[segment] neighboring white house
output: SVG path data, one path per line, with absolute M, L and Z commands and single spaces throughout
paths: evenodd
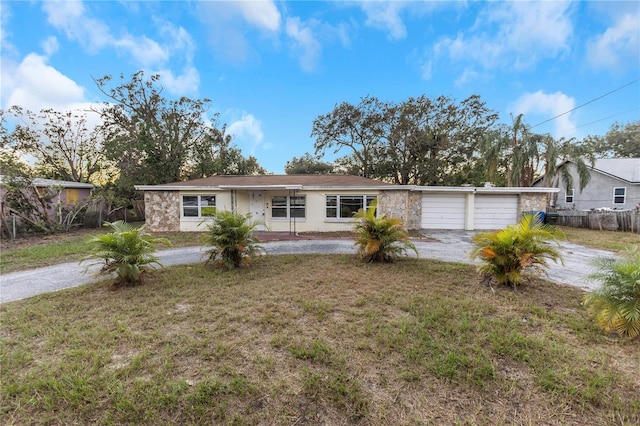
M 264 228 L 276 232 L 324 232 L 352 230 L 354 223 L 353 214 L 377 200 L 378 213 L 401 218 L 408 229 L 497 229 L 516 222 L 523 211 L 545 210 L 549 194 L 559 190 L 551 188 L 437 187 L 401 186 L 356 176 L 327 174 L 329 175 L 273 175 L 219 176 L 160 185 L 139 185 L 134 188 L 144 191 L 146 221 L 149 230 L 155 232 L 204 231 L 204 225 L 217 210 L 233 210 L 244 214 L 251 213 L 252 218 L 264 224 Z
M 573 188 L 567 188 L 563 180 L 558 176 L 558 186 L 560 190 L 553 206 L 558 209 L 565 209 L 586 210 L 602 208 L 621 210 L 636 209 L 640 204 L 640 158 L 619 158 L 615 159 L 597 159 L 591 171 L 591 180 L 581 192 L 578 184 L 579 180 L 575 164 L 569 161 L 567 163 L 574 182 Z

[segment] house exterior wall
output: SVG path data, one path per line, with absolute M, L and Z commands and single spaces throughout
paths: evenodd
M 579 178 L 574 164 L 569 164 L 571 174 L 573 178 L 574 186 L 574 191 L 573 202 L 566 202 L 566 190 L 564 181 L 560 178 L 559 187 L 560 191 L 555 202 L 555 207 L 559 209 L 564 209 L 587 210 L 598 208 L 606 208 L 627 210 L 635 208 L 640 202 L 640 184 L 633 184 L 596 171 L 591 171 L 591 179 L 589 183 L 581 192 L 579 189 Z M 624 204 L 613 204 L 614 188 L 626 187 L 626 196 Z
M 181 230 L 180 223 L 180 215 L 181 199 L 180 194 L 176 191 L 145 191 L 144 195 L 145 205 L 145 218 L 148 230 L 152 232 L 176 232 Z
M 521 193 L 519 197 L 518 210 L 518 216 L 520 217 L 524 212 L 533 211 L 546 211 L 548 203 L 549 193 Z
M 299 191 L 277 190 L 265 192 L 264 223 L 269 231 L 278 232 L 323 232 L 346 231 L 351 230 L 354 225 L 354 219 L 332 218 L 326 218 L 326 195 L 380 195 L 378 191 Z M 235 210 L 244 215 L 250 211 L 250 191 L 244 190 L 230 190 L 228 191 L 176 191 L 177 203 L 177 211 L 176 216 L 178 223 L 179 230 L 185 232 L 201 232 L 206 230 L 206 223 L 212 219 L 198 217 L 191 218 L 182 216 L 182 195 L 216 195 L 216 209 L 221 210 Z M 273 196 L 306 196 L 305 218 L 274 218 L 272 212 L 272 200 Z M 148 225 L 149 229 L 153 231 L 152 225 Z M 251 218 L 260 221 L 263 218 Z M 151 213 L 147 207 L 146 214 Z M 165 193 L 167 191 L 157 191 Z
M 405 228 L 409 230 L 416 230 L 421 228 L 422 206 L 421 197 L 420 193 L 407 190 L 385 190 L 379 195 L 378 206 L 378 211 L 390 217 L 396 217 L 402 220 Z

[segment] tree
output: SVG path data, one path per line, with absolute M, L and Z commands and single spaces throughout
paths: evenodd
M 153 269 L 153 265 L 160 265 L 157 257 L 153 254 L 156 250 L 155 245 L 160 243 L 171 247 L 170 242 L 164 238 L 154 238 L 146 231 L 144 226 L 137 228 L 121 221 L 107 223 L 113 232 L 96 236 L 90 240 L 91 248 L 91 253 L 80 262 L 89 259 L 98 259 L 93 265 L 101 263 L 102 267 L 95 276 L 116 274 L 117 278 L 116 285 L 135 285 L 141 282 L 143 274 Z
M 383 119 L 385 104 L 374 97 L 363 97 L 358 105 L 353 105 L 347 102 L 335 106 L 333 112 L 317 117 L 313 122 L 311 137 L 317 137 L 314 145 L 315 155 L 323 155 L 327 149 L 334 149 L 334 154 L 345 148 L 351 150 L 351 155 L 356 159 L 360 169 L 359 176 L 370 177 L 373 173 L 373 169 L 384 132 L 384 123 Z
M 240 149 L 231 144 L 232 139 L 231 135 L 226 134 L 226 126 L 222 126 L 222 130 L 215 127 L 208 128 L 202 142 L 193 146 L 191 157 L 191 171 L 188 178 L 193 179 L 207 177 L 214 175 L 245 175 L 266 174 L 266 170 L 260 166 L 256 158 L 252 156 L 246 157 L 243 156 Z
M 58 111 L 51 109 L 43 109 L 37 114 L 14 105 L 7 111 L 19 122 L 8 136 L 16 150 L 35 158 L 35 172 L 42 177 L 78 182 L 87 182 L 106 167 L 106 162 L 101 150 L 101 136 L 97 129 L 88 129 L 86 113 L 79 111 Z
M 575 185 L 567 162 L 570 161 L 577 166 L 580 190 L 584 189 L 590 180 L 590 168 L 595 160 L 593 154 L 585 144 L 579 143 L 572 139 L 567 140 L 561 139 L 557 140 L 547 134 L 538 134 L 531 132 L 528 126 L 524 123 L 522 114 L 512 118 L 512 126 L 503 125 L 486 133 L 479 146 L 480 158 L 486 172 L 487 181 L 505 182 L 506 186 L 528 187 L 542 177 L 544 186 L 559 186 L 560 178 L 569 189 Z
M 554 228 L 544 225 L 537 215 L 529 214 L 523 217 L 518 224 L 508 226 L 504 229 L 493 232 L 486 232 L 475 235 L 472 240 L 475 247 L 470 254 L 472 259 L 479 259 L 478 271 L 494 279 L 500 284 L 509 285 L 515 287 L 522 283 L 522 271 L 529 270 L 541 273 L 547 265 L 549 260 L 556 262 L 562 259 L 559 251 L 551 245 L 560 234 Z
M 102 109 L 96 110 L 102 117 L 105 134 L 104 146 L 107 157 L 115 162 L 120 170 L 120 177 L 125 185 L 132 188 L 134 184 L 159 184 L 180 181 L 187 176 L 187 163 L 193 147 L 201 143 L 207 134 L 203 118 L 207 111 L 210 99 L 194 100 L 184 97 L 173 100 L 166 99 L 162 94 L 163 89 L 159 84 L 159 75 L 153 75 L 146 80 L 143 71 L 137 71 L 128 82 L 120 75 L 121 84 L 115 87 L 108 87 L 112 80 L 111 75 L 95 80 L 101 92 L 109 98 Z
M 595 316 L 600 327 L 607 332 L 616 332 L 620 335 L 628 337 L 632 339 L 640 335 L 640 251 L 637 246 L 627 247 L 621 259 L 607 258 L 597 258 L 593 263 L 597 270 L 587 278 L 601 283 L 600 287 L 584 296 L 584 304 L 587 310 Z
M 446 96 L 431 99 L 423 95 L 417 98 L 411 98 L 397 105 L 388 105 L 385 116 L 387 133 L 385 146 L 377 160 L 380 178 L 392 178 L 397 184 L 446 185 L 454 181 L 468 181 L 475 161 L 473 155 L 477 150 L 478 142 L 486 131 L 497 120 L 497 115 L 487 108 L 478 95 L 473 95 L 459 103 Z
M 316 159 L 308 152 L 299 158 L 294 156 L 291 160 L 286 163 L 285 168 L 285 174 L 329 174 L 334 172 L 334 165 Z
M 203 236 L 203 240 L 204 244 L 211 247 L 205 253 L 209 256 L 205 264 L 216 263 L 229 269 L 237 268 L 243 265 L 249 265 L 252 257 L 257 255 L 264 249 L 258 245 L 258 241 L 252 234 L 253 230 L 260 224 L 257 222 L 252 222 L 250 214 L 243 215 L 232 211 L 220 211 L 215 214 L 212 223 L 207 224 L 207 231 Z
M 323 154 L 327 148 L 334 148 L 336 153 L 345 146 L 352 151 L 342 162 L 359 167 L 359 174 L 401 184 L 442 185 L 455 181 L 464 181 L 477 174 L 473 169 L 478 142 L 483 134 L 497 120 L 497 115 L 490 111 L 477 95 L 473 95 L 459 103 L 445 95 L 432 100 L 425 96 L 409 99 L 399 104 L 384 103 L 373 97 L 363 98 L 357 107 L 345 102 L 335 107 L 331 113 L 319 117 L 314 121 L 312 136 L 316 136 L 315 155 Z
M 355 215 L 356 223 L 354 230 L 356 237 L 355 244 L 358 248 L 356 256 L 361 260 L 368 262 L 391 262 L 400 255 L 411 249 L 418 255 L 418 252 L 415 246 L 409 239 L 409 235 L 402 225 L 402 221 L 399 218 L 387 217 L 383 214 L 377 215 L 376 213 L 377 203 L 373 202 L 367 209 L 362 209 Z
M 600 136 L 588 136 L 584 141 L 590 148 L 594 154 L 602 157 L 621 158 L 640 158 L 640 120 L 636 121 L 630 122 L 625 125 L 618 123 L 614 123 L 611 128 L 604 137 Z

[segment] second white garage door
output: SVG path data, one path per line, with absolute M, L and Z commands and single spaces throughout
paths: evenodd
M 427 229 L 464 229 L 465 219 L 465 209 L 466 203 L 464 194 L 426 194 L 422 196 L 422 228 Z
M 518 207 L 518 195 L 476 195 L 474 205 L 474 229 L 501 229 L 508 225 L 517 223 Z

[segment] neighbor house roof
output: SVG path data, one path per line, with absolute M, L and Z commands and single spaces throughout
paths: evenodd
M 600 159 L 596 160 L 593 169 L 602 173 L 621 179 L 630 183 L 640 183 L 640 158 L 613 158 L 611 159 Z
M 328 174 L 324 175 L 231 175 L 215 176 L 187 181 L 156 185 L 138 185 L 134 187 L 139 190 L 189 190 L 214 189 L 246 189 L 250 190 L 283 189 L 296 189 L 294 190 L 331 188 L 338 189 L 382 189 L 397 186 L 392 184 L 358 176 L 348 175 Z
M 89 189 L 93 189 L 94 185 L 93 184 L 77 182 L 57 180 L 41 178 L 34 178 L 32 181 L 35 187 L 61 187 L 68 188 Z
M 89 189 L 93 189 L 94 185 L 89 183 L 85 183 L 69 181 L 57 180 L 41 178 L 33 178 L 31 182 L 36 187 L 62 187 L 66 188 Z M 8 178 L 8 177 L 4 175 L 0 175 L 0 184 L 4 183 Z M 17 179 L 23 179 L 22 177 Z

